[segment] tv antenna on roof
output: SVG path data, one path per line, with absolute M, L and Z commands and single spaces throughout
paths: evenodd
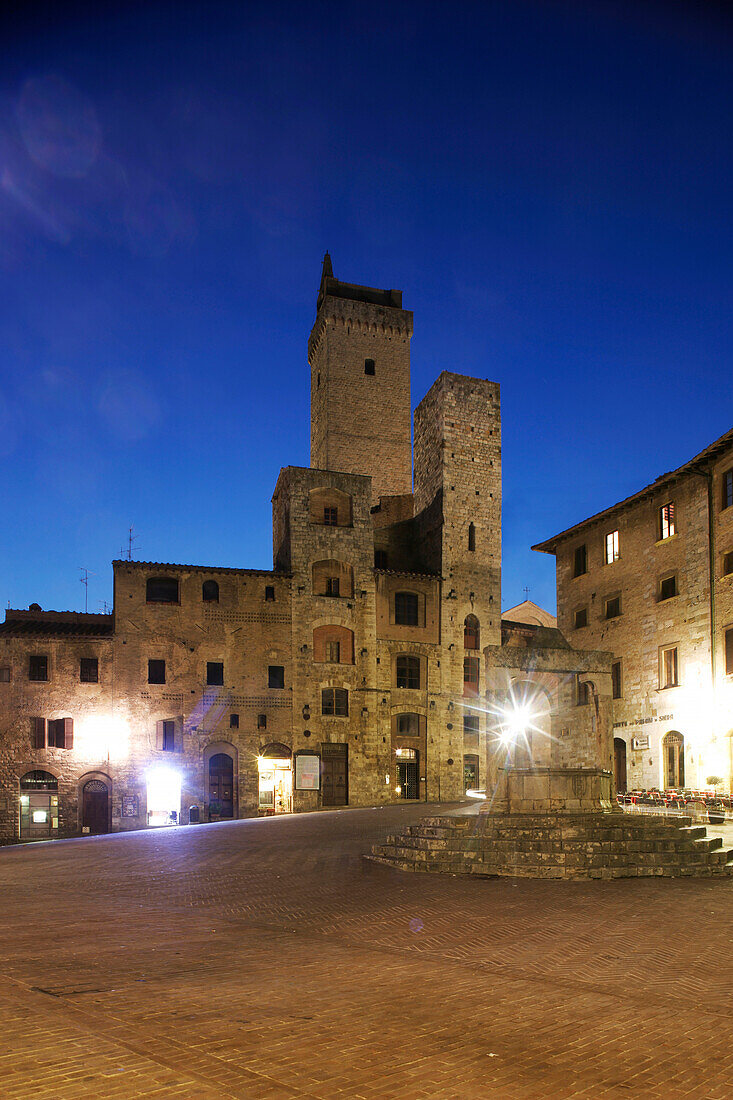
M 523 590 L 525 595 L 525 600 L 528 600 L 531 589 L 530 588 L 525 586 Z
M 137 540 L 137 536 L 133 535 L 134 527 L 135 526 L 131 525 L 128 532 L 128 542 L 127 551 L 122 547 L 120 551 L 121 559 L 131 561 L 132 559 L 134 544 Z
M 85 613 L 88 613 L 88 581 L 90 575 L 96 575 L 95 573 L 90 571 L 85 567 L 80 567 L 80 571 L 82 575 L 80 578 L 80 582 L 85 586 Z

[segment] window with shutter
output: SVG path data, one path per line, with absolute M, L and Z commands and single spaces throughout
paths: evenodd
M 725 656 L 726 676 L 733 676 L 733 628 L 730 628 L 725 631 Z
M 64 749 L 73 749 L 73 719 L 69 717 L 63 719 L 64 729 Z
M 725 509 L 733 506 L 733 469 L 724 472 L 722 479 L 722 508 Z
M 31 739 L 33 747 L 37 749 L 42 749 L 46 747 L 46 720 L 42 717 L 31 717 Z
M 583 575 L 587 572 L 587 557 L 585 543 L 575 548 L 574 555 L 574 565 L 573 576 L 576 577 Z
M 658 527 L 658 536 L 660 541 L 670 538 L 676 534 L 675 513 L 675 506 L 674 502 L 669 502 L 660 508 L 659 512 Z
M 621 661 L 616 661 L 612 663 L 611 669 L 612 689 L 612 696 L 614 699 L 618 699 L 622 697 Z

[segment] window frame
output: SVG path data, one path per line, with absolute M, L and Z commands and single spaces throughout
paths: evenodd
M 224 661 L 207 661 L 206 666 L 206 686 L 224 686 Z
M 28 654 L 28 681 L 35 683 L 45 683 L 49 682 L 49 658 L 47 654 Z M 33 662 L 43 662 L 43 667 L 44 675 L 33 675 Z
M 679 594 L 678 575 L 675 571 L 664 575 L 659 579 L 657 587 L 657 603 L 665 602 L 678 596 Z M 674 591 L 665 596 L 663 593 L 663 587 L 668 581 L 673 581 Z
M 148 670 L 147 683 L 158 686 L 166 684 L 167 676 L 166 659 L 152 659 L 148 658 Z M 153 671 L 153 666 L 162 666 L 162 679 L 154 679 L 150 677 Z M 160 672 L 160 668 L 158 668 L 158 672 Z
M 573 614 L 573 629 L 581 629 L 588 626 L 588 607 L 586 605 L 581 608 L 576 609 Z M 580 622 L 577 620 L 580 615 L 584 616 L 584 621 Z
M 285 684 L 285 667 L 281 665 L 268 665 L 268 689 L 279 690 L 284 690 Z M 274 682 L 278 680 L 282 682 Z
M 412 690 L 420 690 L 422 678 L 421 658 L 413 654 L 397 654 L 395 658 L 395 685 L 397 689 Z
M 587 544 L 585 542 L 576 546 L 573 551 L 573 579 L 586 575 L 588 571 L 587 548 Z M 582 569 L 579 568 L 579 555 L 582 555 Z
M 333 717 L 349 717 L 349 710 L 348 689 L 339 687 L 329 687 L 321 688 L 321 712 L 322 716 Z M 328 708 L 326 705 L 328 700 Z
M 622 597 L 621 593 L 616 593 L 609 596 L 604 599 L 604 621 L 611 621 L 621 617 L 623 611 L 622 604 Z M 618 609 L 614 614 L 609 614 L 609 606 L 618 603 Z
M 604 564 L 609 565 L 619 560 L 620 555 L 619 548 L 619 529 L 617 528 L 605 534 L 604 539 L 603 553 L 604 557 Z
M 178 577 L 162 576 L 154 576 L 146 578 L 146 604 L 157 604 L 180 605 L 180 580 Z M 169 598 L 165 596 L 151 596 L 151 587 L 157 584 L 161 584 L 175 585 L 176 591 L 175 599 Z
M 340 663 L 340 654 L 341 648 L 339 640 L 328 640 L 323 643 L 324 649 L 324 659 L 325 663 Z
M 410 590 L 396 590 L 393 597 L 394 615 L 394 625 L 398 626 L 417 627 L 421 627 L 420 604 L 420 594 Z M 413 608 L 412 602 L 406 603 L 408 596 L 410 601 L 414 601 L 414 622 L 412 612 L 407 613 L 407 607 Z
M 679 643 L 674 643 L 659 647 L 659 690 L 664 690 L 679 687 L 680 683 Z M 669 682 L 667 676 L 667 654 L 674 654 L 672 676 L 673 674 L 673 681 Z
M 98 657 L 81 657 L 79 667 L 79 683 L 99 683 L 99 661 Z M 85 663 L 87 666 L 87 675 L 85 675 Z M 93 666 L 93 675 L 90 674 L 92 664 Z
M 676 519 L 677 521 L 676 509 L 674 500 L 670 500 L 659 507 L 657 521 L 658 526 L 657 531 L 658 537 L 657 541 L 662 542 L 676 536 L 677 532 Z
M 733 468 L 723 472 L 721 479 L 721 510 L 726 510 L 733 506 Z

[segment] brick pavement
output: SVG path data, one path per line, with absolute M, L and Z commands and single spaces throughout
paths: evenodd
M 468 1098 L 689 1097 L 722 1100 L 733 1095 L 733 971 L 728 957 L 733 884 L 725 880 L 628 880 L 582 883 L 416 876 L 362 864 L 360 856 L 384 834 L 418 818 L 426 808 L 409 806 L 328 813 L 68 841 L 0 850 L 3 932 L 0 947 L 0 1098 L 210 1097 L 441 1100 Z

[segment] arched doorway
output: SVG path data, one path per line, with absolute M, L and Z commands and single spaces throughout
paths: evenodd
M 226 753 L 220 752 L 210 757 L 208 773 L 209 785 L 209 820 L 231 819 L 234 815 L 234 766 L 232 757 Z
M 46 839 L 58 835 L 59 820 L 58 807 L 58 779 L 47 771 L 35 770 L 27 773 L 20 778 L 20 836 L 21 840 Z
M 398 748 L 396 752 L 397 762 L 397 793 L 404 799 L 419 799 L 419 755 L 417 750 L 413 748 Z
M 666 734 L 662 740 L 663 772 L 665 789 L 677 789 L 684 788 L 685 784 L 684 755 L 684 736 L 675 730 Z
M 82 792 L 82 831 L 91 835 L 99 835 L 109 832 L 109 791 L 106 783 L 100 779 L 90 779 L 84 785 Z
M 622 738 L 614 737 L 614 776 L 616 793 L 624 793 L 627 789 L 627 748 L 625 740 Z

